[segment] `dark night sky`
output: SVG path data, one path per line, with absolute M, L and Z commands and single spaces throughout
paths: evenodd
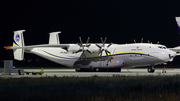
M 63 31 L 60 35 L 60 39 L 61 43 L 75 43 L 79 42 L 80 35 L 85 43 L 87 37 L 91 37 L 90 42 L 94 43 L 101 42 L 99 37 L 108 37 L 107 42 L 122 43 L 132 43 L 135 38 L 136 42 L 140 42 L 141 38 L 144 38 L 144 42 L 151 41 L 156 44 L 158 40 L 162 44 L 163 44 L 170 48 L 176 46 L 180 46 L 180 37 L 175 19 L 176 16 L 180 16 L 180 2 L 176 2 L 171 0 L 127 0 L 125 1 L 119 0 L 60 0 L 57 2 L 40 2 L 36 1 L 36 2 L 31 1 L 27 2 L 10 2 L 6 1 L 4 2 L 0 2 L 0 47 L 1 55 L 0 60 L 10 59 L 9 55 L 12 54 L 12 51 L 5 51 L 2 47 L 12 45 L 13 31 L 21 29 L 25 29 L 26 31 L 24 34 L 25 45 L 46 44 L 49 40 L 49 32 L 58 31 Z

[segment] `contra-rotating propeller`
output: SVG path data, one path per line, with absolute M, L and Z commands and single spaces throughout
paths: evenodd
M 86 58 L 85 53 L 86 51 L 91 54 L 92 54 L 91 51 L 88 50 L 88 49 L 91 44 L 88 44 L 90 38 L 88 36 L 88 38 L 85 45 L 83 45 L 81 37 L 79 37 L 80 41 L 81 42 L 77 44 L 81 47 L 80 48 L 77 52 L 76 50 L 76 53 L 81 52 L 83 52 L 80 58 L 82 61 L 83 56 L 84 57 Z
M 101 38 L 102 45 L 103 46 L 101 46 L 97 44 L 95 45 L 100 48 L 99 55 L 100 53 L 100 61 L 101 59 L 103 50 L 104 51 L 105 51 L 107 57 L 109 60 L 109 55 L 107 55 L 111 53 L 108 51 L 108 48 L 114 43 L 111 43 L 107 46 L 105 45 L 107 37 L 106 39 L 106 36 L 104 42 L 101 36 L 100 40 Z

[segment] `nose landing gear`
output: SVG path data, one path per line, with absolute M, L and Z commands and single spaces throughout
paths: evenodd
M 153 65 L 152 67 L 150 67 L 147 69 L 148 73 L 154 73 L 155 70 Z

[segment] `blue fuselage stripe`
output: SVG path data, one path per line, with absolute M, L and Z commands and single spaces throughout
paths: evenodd
M 112 56 L 125 55 L 139 55 L 151 57 L 155 57 L 150 55 L 138 53 L 120 53 L 118 54 L 110 55 L 108 56 Z M 79 57 L 70 58 L 58 56 L 50 53 L 43 50 L 44 52 L 48 54 L 57 58 L 66 59 L 78 59 Z M 97 56 L 93 57 L 87 57 L 88 59 L 99 58 L 100 58 L 100 56 Z M 101 56 L 103 57 L 107 57 L 106 54 L 105 56 Z
M 13 38 L 13 42 L 18 46 L 19 46 L 15 41 Z

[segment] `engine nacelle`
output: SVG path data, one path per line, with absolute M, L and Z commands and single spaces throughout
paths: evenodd
M 99 52 L 99 48 L 94 44 L 91 44 L 91 46 L 89 48 L 90 51 L 93 52 Z
M 80 46 L 76 44 L 73 44 L 69 46 L 68 51 L 69 52 L 75 52 L 79 50 L 80 48 Z
M 77 44 L 71 44 L 68 49 L 69 52 L 75 52 L 79 50 L 80 48 L 81 47 Z M 91 44 L 93 45 L 89 46 L 88 50 L 92 52 L 99 52 L 99 48 L 94 44 Z

